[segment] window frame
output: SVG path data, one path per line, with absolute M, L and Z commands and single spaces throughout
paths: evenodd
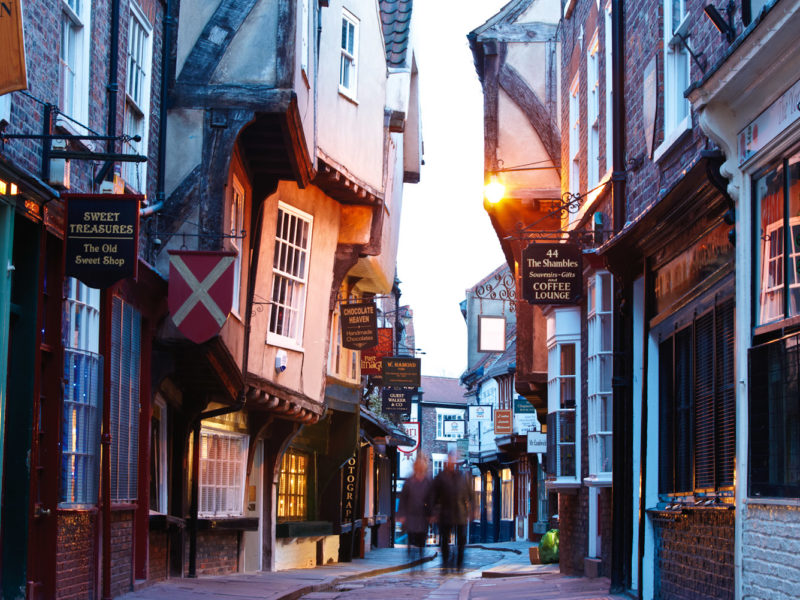
M 354 303 L 362 300 L 360 294 L 352 293 L 348 295 L 343 284 L 340 294 L 332 312 L 330 329 L 327 373 L 335 378 L 351 383 L 360 383 L 361 371 L 360 351 L 346 348 L 342 344 L 341 311 L 341 303 L 346 302 Z
M 613 62 L 612 13 L 612 5 L 609 1 L 605 7 L 604 16 L 604 31 L 605 41 L 604 49 L 605 61 L 605 123 L 606 131 L 605 136 L 606 172 L 610 172 L 613 168 L 613 112 L 612 108 L 613 100 L 613 91 L 612 66 Z
M 88 122 L 89 104 L 89 83 L 91 32 L 91 15 L 92 9 L 91 0 L 62 0 L 60 4 L 61 8 L 61 15 L 59 39 L 59 108 L 64 115 L 82 125 Z M 67 90 L 61 66 L 69 64 L 64 58 L 63 54 L 65 42 L 65 26 L 69 27 L 69 34 L 66 38 L 73 42 L 70 47 L 74 49 L 74 68 L 71 89 Z
M 233 173 L 231 187 L 229 222 L 231 236 L 228 240 L 228 246 L 237 253 L 234 262 L 234 274 L 232 304 L 232 313 L 241 320 L 241 298 L 243 255 L 240 238 L 245 227 L 246 196 L 245 189 L 237 176 Z
M 62 341 L 64 349 L 64 386 L 62 423 L 61 474 L 59 497 L 59 507 L 94 506 L 98 501 L 100 464 L 100 430 L 102 415 L 102 388 L 103 358 L 99 352 L 100 291 L 89 287 L 74 278 L 64 278 Z M 81 398 L 86 398 L 88 402 L 77 402 Z M 89 386 L 82 385 L 89 378 Z M 82 478 L 77 471 L 85 472 Z
M 200 438 L 200 453 L 198 487 L 198 518 L 232 518 L 244 516 L 245 512 L 246 472 L 250 435 L 236 431 L 224 430 L 209 427 L 202 427 Z M 204 456 L 203 448 L 204 440 L 210 437 L 225 438 L 239 442 L 241 454 L 239 458 L 240 464 L 238 481 L 224 487 L 233 490 L 233 505 L 239 508 L 217 510 L 216 501 L 211 502 L 215 505 L 211 511 L 203 492 L 207 489 L 216 490 L 223 488 L 218 483 L 210 484 L 206 483 L 209 462 L 214 460 L 213 465 L 222 464 L 221 460 L 210 459 L 208 455 Z M 237 479 L 235 471 L 229 479 Z M 230 464 L 235 464 L 236 460 L 228 460 Z
M 573 194 L 579 194 L 581 189 L 580 184 L 580 73 L 578 72 L 574 77 L 569 90 L 569 158 L 570 162 L 569 181 L 569 191 Z M 568 221 L 571 225 L 577 218 L 577 212 L 568 211 Z
M 313 244 L 313 216 L 282 202 L 278 202 L 278 215 L 276 221 L 276 229 L 271 286 L 271 304 L 266 343 L 272 345 L 302 352 L 306 304 L 308 289 L 310 266 Z M 288 240 L 280 238 L 277 229 L 281 222 L 281 213 L 289 217 L 297 219 L 307 224 L 306 245 L 302 248 Z M 281 243 L 295 246 L 303 255 L 304 263 L 303 276 L 299 277 L 277 268 L 281 249 Z M 284 307 L 297 317 L 296 330 L 293 336 L 273 331 L 274 320 L 281 309 L 275 307 Z M 287 305 L 276 300 L 276 294 L 281 294 L 279 285 L 281 278 L 289 282 L 284 289 L 297 290 L 297 300 L 295 305 Z M 280 328 L 284 329 L 286 325 L 285 311 L 282 316 L 276 317 L 281 319 Z
M 152 25 L 138 6 L 133 2 L 129 4 L 131 12 L 129 20 L 128 44 L 126 55 L 125 102 L 124 112 L 123 133 L 129 136 L 140 135 L 141 141 L 125 140 L 123 144 L 126 153 L 148 155 L 152 75 Z M 124 162 L 122 166 L 122 177 L 128 186 L 141 193 L 147 193 L 147 163 Z M 137 40 L 140 44 L 134 52 L 133 47 Z
M 311 455 L 291 446 L 284 453 L 281 458 L 278 483 L 276 491 L 276 518 L 277 522 L 300 521 L 309 520 L 309 485 L 311 481 Z M 285 503 L 287 498 L 298 498 L 302 500 L 302 515 L 299 510 L 294 514 L 287 515 L 282 513 L 283 507 L 291 505 Z M 296 493 L 286 491 L 292 479 L 291 475 L 297 476 L 295 480 L 298 484 L 300 491 Z M 296 465 L 302 459 L 302 471 L 289 471 L 292 458 L 295 458 Z M 286 475 L 290 476 L 289 480 L 283 480 Z
M 548 409 L 547 424 L 548 446 L 548 487 L 570 487 L 579 486 L 582 470 L 581 451 L 581 391 L 580 384 L 582 380 L 581 365 L 581 353 L 580 308 L 576 306 L 565 308 L 553 308 L 547 315 L 548 347 Z M 561 448 L 568 448 L 573 447 L 573 472 L 565 474 L 562 470 Z M 574 405 L 570 406 L 563 401 L 562 396 L 563 383 L 566 378 L 573 380 L 574 396 Z M 564 372 L 563 357 L 566 346 L 573 346 L 572 373 Z M 567 441 L 562 439 L 566 428 Z
M 151 487 L 156 486 L 157 505 L 153 507 L 152 498 L 149 508 L 151 513 L 168 514 L 168 455 L 167 448 L 168 440 L 167 429 L 168 417 L 167 404 L 160 394 L 156 394 L 153 401 L 151 423 L 151 449 L 150 453 L 151 469 Z M 157 428 L 153 426 L 153 420 L 158 412 L 158 424 Z M 154 470 L 158 477 L 154 484 L 152 475 Z
M 600 181 L 600 81 L 599 58 L 599 43 L 596 31 L 588 45 L 587 54 L 587 96 L 586 100 L 587 114 L 587 189 L 592 190 Z
M 691 16 L 686 7 L 686 0 L 678 0 L 680 13 L 677 23 L 673 11 L 673 0 L 664 0 L 663 5 L 664 63 L 663 69 L 664 119 L 664 143 L 654 154 L 662 156 L 664 147 L 669 148 L 682 133 L 691 127 L 691 109 L 688 99 L 683 96 L 690 83 L 691 73 L 690 54 L 686 45 L 688 41 L 688 29 Z
M 505 468 L 500 470 L 501 503 L 501 511 L 500 520 L 513 520 L 515 516 L 514 505 L 514 477 L 510 468 Z
M 604 270 L 593 273 L 587 280 L 587 406 L 588 410 L 587 437 L 589 460 L 589 478 L 596 483 L 600 482 L 610 485 L 612 479 L 613 455 L 608 456 L 607 470 L 601 468 L 602 450 L 604 446 L 603 440 L 608 440 L 605 447 L 610 449 L 613 438 L 613 429 L 602 428 L 604 405 L 606 409 L 606 424 L 611 425 L 613 406 L 613 391 L 611 387 L 613 372 L 613 281 L 611 273 Z M 601 381 L 607 383 L 607 389 L 602 389 Z M 603 339 L 609 347 L 603 348 Z
M 461 409 L 437 407 L 435 408 L 436 420 L 436 440 L 451 441 L 455 441 L 464 438 L 445 434 L 444 429 L 444 421 L 461 421 L 465 422 L 465 437 L 466 435 L 465 409 Z
M 359 37 L 359 30 L 360 20 L 348 10 L 344 8 L 342 10 L 342 29 L 344 38 L 344 32 L 346 27 L 348 27 L 348 37 L 340 40 L 340 59 L 339 82 L 338 90 L 341 94 L 353 100 L 357 98 L 358 69 Z M 352 26 L 352 52 L 348 47 L 350 26 Z M 349 74 L 347 86 L 343 81 L 345 75 L 345 71 Z

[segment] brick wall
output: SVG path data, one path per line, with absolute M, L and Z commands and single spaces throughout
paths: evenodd
M 95 597 L 96 555 L 94 530 L 97 516 L 96 512 L 84 511 L 59 511 L 57 513 L 57 544 L 56 599 L 61 600 L 91 600 Z
M 788 600 L 797 598 L 800 587 L 800 567 L 796 558 L 800 552 L 800 507 L 754 505 L 745 505 L 742 523 L 743 548 L 742 557 L 742 597 L 750 599 Z
M 559 533 L 559 556 L 561 573 L 567 575 L 582 575 L 584 571 L 584 559 L 587 555 L 588 509 L 588 489 L 582 486 L 580 489 L 558 495 Z
M 148 542 L 148 581 L 159 581 L 167 578 L 168 570 L 168 534 L 164 531 L 150 531 Z
M 133 584 L 133 518 L 134 512 L 130 510 L 120 510 L 111 512 L 111 593 L 114 597 L 132 590 Z
M 734 599 L 734 511 L 721 509 L 700 509 L 676 513 L 651 513 L 656 538 L 655 557 L 655 587 L 654 600 L 725 599 Z
M 601 538 L 601 546 L 600 550 L 601 564 L 599 575 L 608 577 L 611 572 L 612 540 L 613 531 L 612 524 L 612 488 L 609 487 L 600 489 L 598 500 L 599 504 L 599 530 Z
M 198 531 L 197 538 L 196 575 L 222 575 L 237 572 L 239 567 L 239 533 L 235 531 Z M 189 540 L 187 535 L 185 552 L 186 560 L 184 574 L 188 574 Z

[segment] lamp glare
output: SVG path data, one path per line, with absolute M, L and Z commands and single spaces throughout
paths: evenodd
M 499 180 L 496 175 L 492 175 L 489 182 L 485 185 L 485 196 L 488 202 L 495 205 L 501 201 L 505 194 L 505 187 Z

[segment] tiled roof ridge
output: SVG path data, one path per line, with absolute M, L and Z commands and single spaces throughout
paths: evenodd
M 413 0 L 379 0 L 387 63 L 391 67 L 403 67 L 406 63 L 406 58 L 409 41 L 411 16 L 412 14 Z

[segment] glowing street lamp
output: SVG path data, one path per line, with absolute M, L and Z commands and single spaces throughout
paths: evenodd
M 487 201 L 491 204 L 496 204 L 501 201 L 505 194 L 505 187 L 496 174 L 492 174 L 490 177 L 489 182 L 485 185 L 484 192 Z

